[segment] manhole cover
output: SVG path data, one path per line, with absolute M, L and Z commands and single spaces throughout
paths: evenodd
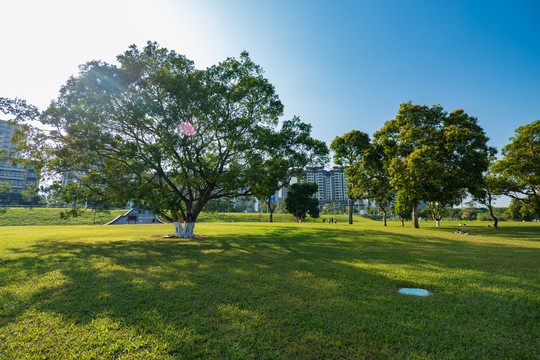
M 402 288 L 398 290 L 399 293 L 408 295 L 425 296 L 427 296 L 433 294 L 426 290 L 417 288 Z

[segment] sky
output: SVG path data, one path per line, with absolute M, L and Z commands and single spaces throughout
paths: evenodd
M 490 139 L 490 145 L 500 149 L 508 143 L 516 128 L 540 119 L 540 0 L 485 1 L 479 0 L 355 0 L 226 0 L 97 0 L 89 1 L 67 0 L 0 0 L 0 32 L 2 39 L 0 58 L 0 97 L 24 99 L 43 109 L 57 96 L 60 88 L 72 74 L 77 74 L 79 65 L 91 60 L 101 60 L 111 63 L 133 43 L 141 47 L 151 40 L 194 61 L 197 68 L 203 69 L 231 57 L 237 57 L 246 49 L 254 61 L 262 66 L 285 107 L 284 120 L 296 115 L 313 126 L 312 135 L 328 144 L 336 137 L 352 130 L 360 130 L 373 135 L 385 122 L 395 117 L 401 103 L 411 101 L 417 104 L 441 104 L 447 112 L 459 108 L 476 117 Z

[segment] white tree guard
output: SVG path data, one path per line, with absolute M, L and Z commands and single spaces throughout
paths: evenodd
M 183 237 L 183 233 L 184 231 L 183 226 L 181 222 L 173 222 L 173 224 L 175 231 L 174 235 L 178 237 Z
M 183 224 L 180 222 L 173 222 L 174 227 L 176 232 L 173 234 L 177 237 L 184 238 L 197 238 L 194 234 L 194 232 L 195 222 L 187 223 Z

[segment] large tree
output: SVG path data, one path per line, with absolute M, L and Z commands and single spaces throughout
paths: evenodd
M 365 152 L 370 147 L 370 142 L 369 135 L 361 131 L 353 130 L 340 137 L 336 137 L 331 143 L 330 148 L 334 153 L 333 159 L 336 164 L 344 167 L 344 172 L 347 177 L 347 192 L 349 199 L 349 224 L 353 224 L 353 205 L 354 201 L 364 197 L 365 193 L 364 189 L 359 182 L 359 173 L 361 170 L 362 162 Z
M 3 109 L 16 114 L 19 120 L 39 120 L 47 130 L 26 123 L 19 135 L 20 149 L 38 164 L 41 175 L 50 174 L 56 181 L 63 173 L 82 174 L 75 183 L 79 186 L 93 191 L 96 196 L 116 204 L 140 203 L 175 224 L 175 232 L 177 236 L 191 237 L 198 216 L 206 203 L 213 199 L 255 195 L 258 182 L 273 174 L 267 171 L 274 161 L 293 145 L 308 144 L 302 140 L 278 136 L 278 119 L 284 109 L 272 85 L 263 75 L 262 69 L 251 60 L 246 52 L 238 59 L 230 58 L 204 70 L 196 70 L 192 62 L 181 55 L 150 42 L 142 49 L 132 46 L 117 58 L 118 64 L 93 61 L 81 66 L 79 75 L 69 79 L 62 88 L 59 96 L 43 113 L 14 101 L 4 103 Z M 309 133 L 298 119 L 288 123 L 290 132 L 299 131 L 309 138 Z
M 405 191 L 412 204 L 413 228 L 419 228 L 417 206 L 422 201 L 430 205 L 435 216 L 440 215 L 437 209 L 442 210 L 446 206 L 458 203 L 467 191 L 473 194 L 480 192 L 483 172 L 487 170 L 489 162 L 487 157 L 495 151 L 487 146 L 488 139 L 483 130 L 477 123 L 477 119 L 468 115 L 462 109 L 448 113 L 440 106 L 415 105 L 409 102 L 401 105 L 395 119 L 386 122 L 383 128 L 374 135 L 375 139 L 384 147 L 386 156 L 392 157 L 388 167 L 389 172 L 392 177 L 392 185 L 397 192 Z M 439 225 L 440 218 L 434 217 Z
M 530 206 L 538 218 L 540 218 L 540 120 L 533 121 L 533 123 L 519 127 L 515 131 L 515 136 L 509 139 L 512 141 L 502 149 L 503 158 L 494 165 L 494 171 L 501 175 L 504 181 L 504 194 L 521 201 Z

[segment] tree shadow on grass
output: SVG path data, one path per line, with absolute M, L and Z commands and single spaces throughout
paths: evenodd
M 295 358 L 432 356 L 441 358 L 455 356 L 466 349 L 479 357 L 504 354 L 516 354 L 515 343 L 527 352 L 535 345 L 527 339 L 535 330 L 530 314 L 536 304 L 527 295 L 519 296 L 529 285 L 535 287 L 534 280 L 521 276 L 520 271 L 532 260 L 523 256 L 531 249 L 512 248 L 433 237 L 420 240 L 415 236 L 381 231 L 338 228 L 308 231 L 296 226 L 274 227 L 258 234 L 227 234 L 194 240 L 177 240 L 120 241 L 87 244 L 64 241 L 45 240 L 29 248 L 11 250 L 18 258 L 0 260 L 4 273 L 16 274 L 2 283 L 6 288 L 24 284 L 26 278 L 38 280 L 55 273 L 58 281 L 39 285 L 25 297 L 14 291 L 4 291 L 3 309 L 0 318 L 0 329 L 14 323 L 30 309 L 58 315 L 81 328 L 91 329 L 95 321 L 106 318 L 122 329 L 130 329 L 145 338 L 158 339 L 154 351 L 164 356 L 179 357 Z M 402 286 L 427 288 L 437 294 L 427 298 L 405 297 L 395 291 Z M 485 290 L 496 285 L 507 290 L 501 294 Z M 492 332 L 500 338 L 486 342 L 485 334 Z M 464 337 L 465 332 L 470 337 L 457 344 L 454 339 Z M 455 291 L 460 285 L 467 289 L 462 295 Z M 511 259 L 501 268 L 501 260 L 510 255 Z M 502 313 L 506 314 L 502 321 L 495 318 Z M 102 346 L 114 356 L 115 350 Z M 473 274 L 461 277 L 459 271 Z
M 488 227 L 488 224 L 481 224 L 477 223 L 466 227 L 460 227 L 456 224 L 449 223 L 443 223 L 443 227 L 437 228 L 438 227 L 429 228 L 427 229 L 439 232 L 446 232 L 450 228 L 454 230 L 461 230 L 465 232 L 471 232 L 483 236 L 488 236 L 496 238 L 522 240 L 537 242 L 540 241 L 540 224 L 533 224 L 527 223 L 526 226 L 515 225 L 515 223 L 500 222 L 498 228 Z M 492 223 L 488 223 L 491 227 Z

